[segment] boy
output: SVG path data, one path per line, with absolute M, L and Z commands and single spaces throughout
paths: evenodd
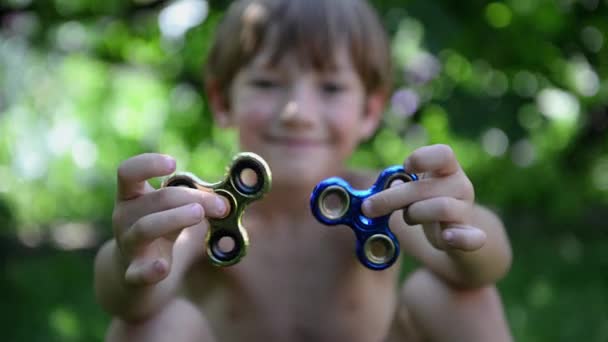
M 510 247 L 499 219 L 487 210 L 473 204 L 474 190 L 449 147 L 441 145 L 423 147 L 405 158 L 405 169 L 423 176 L 419 182 L 395 185 L 367 200 L 363 211 L 369 218 L 397 211 L 389 225 L 400 241 L 403 256 L 416 258 L 424 266 L 410 275 L 402 286 L 397 283 L 401 260 L 382 272 L 365 269 L 354 255 L 354 236 L 350 230 L 321 226 L 311 215 L 308 202 L 311 190 L 322 178 L 340 175 L 356 188 L 368 188 L 378 175 L 345 171 L 344 163 L 360 141 L 371 136 L 378 126 L 389 89 L 390 61 L 387 39 L 373 10 L 362 0 L 244 0 L 233 3 L 218 30 L 206 67 L 206 91 L 218 125 L 238 128 L 241 150 L 255 152 L 267 161 L 272 171 L 272 191 L 247 209 L 243 221 L 252 242 L 247 255 L 238 265 L 219 269 L 210 265 L 202 242 L 208 227 L 208 219 L 226 216 L 226 202 L 216 195 L 180 187 L 153 189 L 145 180 L 171 174 L 177 168 L 172 157 L 156 154 L 143 154 L 124 161 L 118 169 L 118 192 L 113 218 L 115 238 L 102 247 L 95 261 L 96 293 L 100 304 L 114 317 L 106 339 L 110 341 L 437 341 L 510 341 L 500 301 L 493 284 L 507 272 L 511 261 Z

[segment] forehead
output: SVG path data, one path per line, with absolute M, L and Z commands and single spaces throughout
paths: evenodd
M 318 65 L 313 58 L 300 50 L 295 48 L 283 51 L 277 51 L 277 48 L 269 44 L 265 44 L 252 59 L 246 68 L 255 70 L 280 69 L 288 69 L 311 70 L 318 72 L 338 72 L 342 73 L 355 72 L 353 62 L 347 48 L 343 45 L 334 48 L 333 51 L 329 51 L 325 59 L 325 63 Z

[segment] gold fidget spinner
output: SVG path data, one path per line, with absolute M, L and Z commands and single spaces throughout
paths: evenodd
M 237 263 L 245 256 L 249 245 L 248 234 L 241 221 L 245 209 L 250 203 L 259 199 L 271 189 L 271 174 L 270 169 L 266 162 L 258 155 L 250 152 L 236 154 L 223 180 L 216 183 L 207 183 L 190 173 L 177 173 L 164 180 L 161 187 L 178 186 L 184 186 L 202 191 L 213 192 L 226 198 L 229 204 L 229 213 L 223 218 L 219 219 L 209 218 L 209 228 L 205 240 L 207 253 L 214 265 L 221 266 L 229 266 Z

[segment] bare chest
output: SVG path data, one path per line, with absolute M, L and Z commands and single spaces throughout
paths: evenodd
M 269 341 L 334 341 L 338 340 L 359 341 L 382 341 L 387 334 L 394 314 L 396 301 L 395 272 L 374 272 L 363 268 L 357 263 L 346 237 L 337 235 L 318 236 L 303 233 L 279 234 L 252 234 L 252 245 L 246 258 L 239 265 L 217 271 L 212 280 L 202 275 L 199 280 L 195 273 L 189 280 L 191 299 L 199 305 L 206 316 L 218 340 L 223 341 Z M 198 281 L 206 283 L 201 287 L 197 286 Z M 197 288 L 206 288 L 202 294 Z

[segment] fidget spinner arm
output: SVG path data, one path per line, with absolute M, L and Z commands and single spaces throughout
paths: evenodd
M 415 181 L 419 178 L 414 174 L 406 173 L 402 166 L 394 166 L 386 169 L 381 173 L 375 183 L 368 190 L 355 190 L 343 179 L 336 177 L 329 178 L 319 183 L 312 192 L 310 203 L 312 212 L 316 219 L 320 222 L 327 225 L 348 225 L 356 235 L 356 254 L 360 262 L 365 266 L 374 270 L 382 270 L 391 266 L 399 256 L 399 242 L 389 227 L 388 223 L 390 215 L 373 218 L 366 217 L 362 212 L 361 205 L 365 199 L 389 187 L 393 181 L 398 180 L 405 182 Z
M 209 218 L 209 229 L 205 239 L 206 251 L 212 263 L 218 266 L 229 266 L 238 263 L 246 254 L 249 243 L 247 231 L 242 225 L 242 216 L 246 207 L 252 202 L 260 199 L 270 190 L 271 182 L 271 174 L 269 166 L 262 158 L 252 152 L 238 153 L 228 167 L 223 181 L 215 183 L 207 183 L 190 173 L 177 173 L 164 181 L 161 187 L 176 186 L 184 186 L 202 191 L 213 192 L 226 198 L 229 204 L 229 213 L 224 217 L 220 219 Z M 232 241 L 232 247 L 227 250 L 220 245 L 220 241 L 226 238 Z

